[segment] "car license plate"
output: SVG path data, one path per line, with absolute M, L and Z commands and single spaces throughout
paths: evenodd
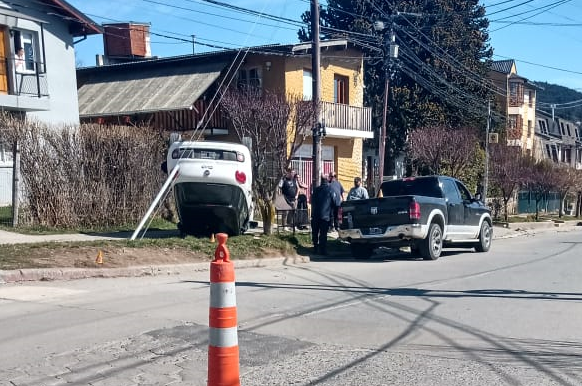
M 369 234 L 372 235 L 376 235 L 381 234 L 383 233 L 381 228 L 375 227 L 371 228 L 369 228 Z

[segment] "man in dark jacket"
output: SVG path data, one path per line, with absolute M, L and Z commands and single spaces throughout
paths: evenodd
M 341 205 L 341 199 L 330 186 L 326 177 L 322 176 L 321 181 L 321 185 L 314 190 L 311 200 L 312 226 L 312 239 L 314 246 L 314 252 L 325 255 L 327 254 L 327 233 L 330 226 L 331 215 L 333 210 Z
M 329 173 L 329 182 L 330 188 L 340 197 L 340 202 L 344 200 L 344 195 L 345 191 L 343 187 L 339 181 L 338 182 L 337 173 L 333 171 Z M 330 232 L 334 230 L 337 231 L 339 230 L 339 223 L 340 221 L 338 211 L 339 205 L 333 209 L 332 216 L 330 223 Z

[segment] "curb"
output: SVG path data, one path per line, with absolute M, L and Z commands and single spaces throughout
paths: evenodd
M 140 277 L 147 276 L 177 275 L 192 272 L 198 272 L 209 271 L 210 265 L 210 261 L 206 262 L 189 264 L 150 266 L 141 266 L 118 268 L 95 268 L 91 269 L 79 268 L 58 268 L 36 269 L 4 270 L 0 270 L 0 284 L 30 281 L 43 281 L 72 280 L 90 278 Z M 292 256 L 288 257 L 269 258 L 246 260 L 233 260 L 235 268 L 258 268 L 281 265 L 290 265 L 306 263 L 310 263 L 310 258 L 306 256 Z

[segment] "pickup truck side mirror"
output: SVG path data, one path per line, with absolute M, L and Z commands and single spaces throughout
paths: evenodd
M 166 174 L 168 174 L 167 165 L 167 161 L 163 161 L 165 162 L 162 162 L 161 166 L 161 170 Z
M 474 197 L 475 200 L 477 201 L 481 201 L 481 193 L 476 193 Z

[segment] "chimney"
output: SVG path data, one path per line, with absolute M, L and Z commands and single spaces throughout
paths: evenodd
M 150 25 L 147 23 L 125 22 L 127 23 L 119 23 L 103 24 L 104 34 L 103 33 L 105 61 L 107 63 L 116 63 L 141 60 L 146 59 L 151 57 L 150 39 L 150 35 L 149 31 Z

